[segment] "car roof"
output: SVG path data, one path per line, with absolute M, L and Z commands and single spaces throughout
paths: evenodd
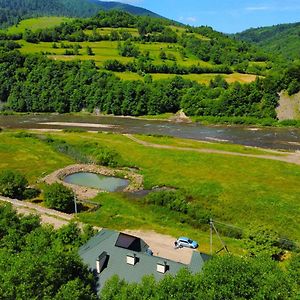
M 186 241 L 191 240 L 189 238 L 185 237 L 180 237 L 177 239 Z

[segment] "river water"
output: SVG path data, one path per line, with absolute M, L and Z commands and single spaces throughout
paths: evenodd
M 257 128 L 241 126 L 205 126 L 200 124 L 194 123 L 187 124 L 183 123 L 175 123 L 164 121 L 136 119 L 132 118 L 107 116 L 93 116 L 89 115 L 85 116 L 42 114 L 32 115 L 18 115 L 0 116 L 0 127 L 9 128 L 22 128 L 27 129 L 31 128 L 40 129 L 82 128 L 86 130 L 97 131 L 103 131 L 123 133 L 155 134 L 172 136 L 176 137 L 215 142 L 221 142 L 238 144 L 266 148 L 288 150 L 296 151 L 300 149 L 300 129 L 286 128 Z M 58 122 L 73 123 L 81 123 L 81 127 L 75 124 L 71 127 L 66 124 L 57 124 Z

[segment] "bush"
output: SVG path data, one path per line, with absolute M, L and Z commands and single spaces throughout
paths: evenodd
M 92 155 L 94 159 L 94 162 L 99 165 L 107 166 L 111 167 L 115 167 L 119 165 L 120 158 L 118 153 L 114 151 L 104 147 L 101 148 L 96 150 L 95 150 Z
M 145 202 L 149 204 L 153 204 L 166 207 L 171 210 L 184 213 L 187 213 L 188 209 L 188 203 L 185 196 L 182 192 L 178 191 L 168 190 L 161 190 L 163 191 L 153 192 L 147 195 L 145 199 Z
M 44 191 L 45 201 L 46 204 L 49 208 L 53 208 L 64 212 L 69 212 L 73 210 L 74 192 L 73 194 L 72 190 L 59 183 L 55 183 L 47 186 Z
M 39 197 L 40 191 L 38 189 L 32 188 L 29 188 L 25 189 L 25 190 L 23 194 L 23 198 L 26 199 L 33 199 L 37 197 L 38 195 Z
M 0 173 L 0 194 L 7 197 L 16 198 L 21 199 L 28 183 L 27 179 L 21 174 L 19 172 L 10 170 L 5 170 Z

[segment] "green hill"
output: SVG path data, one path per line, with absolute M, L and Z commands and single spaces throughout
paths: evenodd
M 108 2 L 93 0 L 0 0 L 0 26 L 3 27 L 18 23 L 22 19 L 40 16 L 57 16 L 80 17 L 89 17 L 95 15 L 100 10 L 109 10 L 116 9 L 126 11 L 133 14 L 140 15 L 145 15 L 155 17 L 160 17 L 160 16 L 148 10 L 127 4 L 116 2 Z
M 300 59 L 300 22 L 296 23 L 284 24 L 267 27 L 255 28 L 249 29 L 235 35 L 237 39 L 245 41 L 254 43 L 269 52 L 278 54 L 289 60 Z

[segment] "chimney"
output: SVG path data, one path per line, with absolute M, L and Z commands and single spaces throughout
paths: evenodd
M 100 274 L 104 268 L 105 265 L 107 260 L 107 252 L 103 251 L 105 252 L 103 252 L 99 255 L 97 260 L 96 261 L 96 269 L 98 274 Z
M 134 266 L 137 262 L 137 259 L 136 254 L 127 254 L 126 259 L 127 264 L 132 265 Z
M 162 274 L 166 273 L 168 266 L 167 267 L 167 262 L 165 261 L 161 262 L 158 262 L 157 265 L 157 272 L 162 273 Z

